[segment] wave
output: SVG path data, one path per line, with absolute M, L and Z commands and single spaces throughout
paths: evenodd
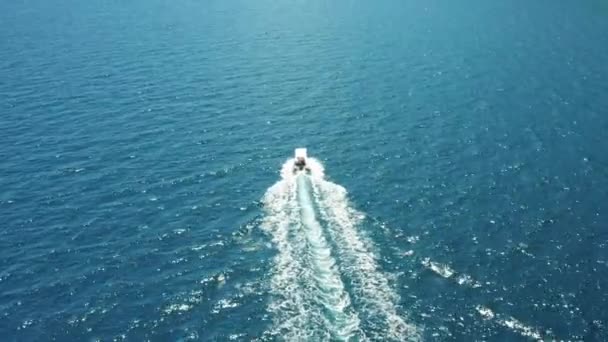
M 310 181 L 306 175 L 299 175 L 297 179 L 299 204 L 303 231 L 306 237 L 307 247 L 307 257 L 309 261 L 309 276 L 314 280 L 317 298 L 314 299 L 327 310 L 326 324 L 332 326 L 333 338 L 345 339 L 355 335 L 360 330 L 358 316 L 354 313 L 350 313 L 351 309 L 350 297 L 346 291 L 340 275 L 336 267 L 336 260 L 332 257 L 330 248 L 323 234 L 323 230 L 316 218 L 312 199 L 310 195 Z
M 475 307 L 477 311 L 481 316 L 485 320 L 490 320 L 494 321 L 500 325 L 524 337 L 530 338 L 537 341 L 541 341 L 546 340 L 546 336 L 542 335 L 539 329 L 529 326 L 514 318 L 515 317 L 506 316 L 496 313 L 487 307 L 479 305 Z
M 354 337 L 364 337 L 359 326 L 359 318 L 352 308 L 350 295 L 346 292 L 328 243 L 324 236 L 322 227 L 316 218 L 314 204 L 311 197 L 308 177 L 304 175 L 297 177 L 291 175 L 291 164 L 284 166 L 290 172 L 283 172 L 283 179 L 269 189 L 263 199 L 266 216 L 261 227 L 270 234 L 278 252 L 275 258 L 271 283 L 271 292 L 273 299 L 268 309 L 274 315 L 274 326 L 269 335 L 288 340 L 348 340 Z
M 473 288 L 477 288 L 482 287 L 482 284 L 477 281 L 470 276 L 466 274 L 457 272 L 447 265 L 432 261 L 427 257 L 422 260 L 421 264 L 426 268 L 440 276 L 447 279 L 452 279 L 456 281 L 459 285 L 467 286 Z
M 271 293 L 274 298 L 269 307 L 269 311 L 275 316 L 274 322 L 275 326 L 270 335 L 281 335 L 290 340 L 298 340 L 305 339 L 310 320 L 309 313 L 305 308 L 304 292 L 297 276 L 303 271 L 304 267 L 302 260 L 295 249 L 301 243 L 289 238 L 292 222 L 298 219 L 293 217 L 295 210 L 295 195 L 293 182 L 283 180 L 270 187 L 264 197 L 263 202 L 266 215 L 262 223 L 261 227 L 272 236 L 272 241 L 279 252 L 274 259 L 273 276 L 271 280 Z
M 261 227 L 272 237 L 273 243 L 278 252 L 274 259 L 273 272 L 270 286 L 272 298 L 269 309 L 273 317 L 273 325 L 269 335 L 287 340 L 367 340 L 419 340 L 420 334 L 419 329 L 405 320 L 398 307 L 399 297 L 390 286 L 388 279 L 379 267 L 372 249 L 371 242 L 362 237 L 358 230 L 361 215 L 349 206 L 345 188 L 324 179 L 323 164 L 312 158 L 308 158 L 307 164 L 311 170 L 310 175 L 292 173 L 293 161 L 289 160 L 283 166 L 280 181 L 267 190 L 263 200 L 265 216 Z
M 377 262 L 377 258 L 372 251 L 372 243 L 363 237 L 358 229 L 364 215 L 351 207 L 347 197 L 347 190 L 339 185 L 324 179 L 323 175 L 315 175 L 314 169 L 323 169 L 319 162 L 313 159 L 309 161 L 313 173 L 313 187 L 315 197 L 319 204 L 321 215 L 328 224 L 330 237 L 335 242 L 337 253 L 342 261 L 340 267 L 342 272 L 352 281 L 354 296 L 360 307 L 361 313 L 370 327 L 372 339 L 389 339 L 401 341 L 420 339 L 420 332 L 418 327 L 406 321 L 403 314 L 399 314 L 398 305 L 400 299 L 397 293 L 392 289 L 386 276 L 380 269 Z

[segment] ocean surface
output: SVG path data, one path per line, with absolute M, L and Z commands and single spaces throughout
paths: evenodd
M 80 1 L 7 0 L 0 2 L 0 336 L 1 341 L 447 341 L 608 340 L 608 2 L 601 0 L 462 0 L 381 0 L 377 1 L 323 0 L 102 0 Z M 295 147 L 308 147 L 310 173 L 292 174 L 292 160 Z

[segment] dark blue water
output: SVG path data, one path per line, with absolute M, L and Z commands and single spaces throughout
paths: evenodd
M 0 3 L 0 334 L 2 341 L 217 340 L 366 340 L 509 340 L 552 339 L 601 341 L 608 340 L 608 38 L 608 3 L 598 0 L 571 1 L 391 0 L 375 1 L 193 1 L 63 1 L 19 0 Z M 309 180 L 280 177 L 281 166 L 302 145 L 325 166 L 325 178 L 316 171 Z

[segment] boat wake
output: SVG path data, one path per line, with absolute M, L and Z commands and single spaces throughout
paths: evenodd
M 268 309 L 273 317 L 273 326 L 268 333 L 272 339 L 299 340 L 419 340 L 420 334 L 419 329 L 406 321 L 405 314 L 398 308 L 399 297 L 391 287 L 385 274 L 380 270 L 370 242 L 359 233 L 359 225 L 362 215 L 349 206 L 346 189 L 325 179 L 323 167 L 316 159 L 307 158 L 308 173 L 293 173 L 293 160 L 286 161 L 281 172 L 282 179 L 266 191 L 263 201 L 265 216 L 261 226 L 271 237 L 277 253 L 274 259 L 270 288 L 272 299 Z

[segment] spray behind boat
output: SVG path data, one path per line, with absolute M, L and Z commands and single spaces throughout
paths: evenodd
M 408 322 L 407 313 L 400 306 L 400 297 L 381 268 L 372 241 L 359 231 L 364 215 L 350 205 L 345 188 L 324 178 L 324 165 L 312 156 L 307 156 L 307 148 L 297 148 L 292 157 L 285 161 L 281 169 L 281 179 L 268 189 L 263 199 L 264 217 L 261 226 L 271 237 L 277 252 L 273 260 L 268 311 L 273 315 L 273 324 L 268 332 L 270 339 L 280 337 L 286 340 L 336 340 L 340 341 L 361 340 L 419 341 L 421 336 L 418 327 Z

